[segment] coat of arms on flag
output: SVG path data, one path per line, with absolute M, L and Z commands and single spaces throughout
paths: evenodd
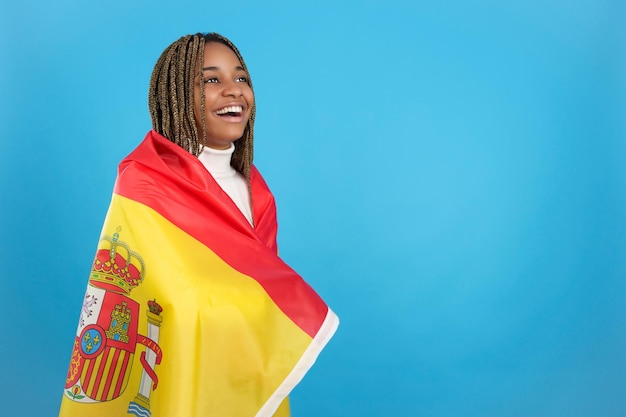
M 142 335 L 138 333 L 141 305 L 129 297 L 130 292 L 142 282 L 147 271 L 142 256 L 131 250 L 127 244 L 119 240 L 119 226 L 113 236 L 104 235 L 100 242 L 93 265 L 81 313 L 65 387 L 65 396 L 70 400 L 81 403 L 96 403 L 109 401 L 120 397 L 127 387 L 135 354 L 144 346 L 139 358 L 143 371 L 135 400 L 129 404 L 128 412 L 140 416 L 149 415 L 149 400 L 151 391 L 157 388 L 158 380 L 154 367 L 161 362 L 162 353 L 158 343 L 162 308 L 155 300 L 147 302 L 148 335 Z

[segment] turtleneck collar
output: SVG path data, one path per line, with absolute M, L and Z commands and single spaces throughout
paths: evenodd
M 203 165 L 211 174 L 215 178 L 223 178 L 235 175 L 236 171 L 230 164 L 232 155 L 235 149 L 235 145 L 231 143 L 231 146 L 225 150 L 219 150 L 208 147 L 205 146 L 198 158 Z

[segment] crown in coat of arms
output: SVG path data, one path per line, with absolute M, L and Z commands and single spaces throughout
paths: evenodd
M 140 255 L 129 248 L 128 244 L 119 240 L 119 233 L 122 227 L 118 227 L 112 237 L 107 235 L 103 236 L 100 242 L 92 268 L 90 283 L 97 287 L 123 294 L 128 294 L 143 281 L 145 274 L 145 265 L 144 261 Z
M 147 302 L 148 306 L 150 312 L 158 316 L 163 310 L 163 308 L 156 302 L 156 298 L 155 300 L 151 300 Z

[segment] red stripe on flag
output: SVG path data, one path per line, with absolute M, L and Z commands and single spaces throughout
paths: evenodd
M 93 393 L 97 396 L 97 394 L 100 384 L 102 380 L 102 377 L 106 367 L 106 362 L 108 358 L 110 350 L 110 348 L 106 347 L 101 357 L 101 361 L 97 371 L 97 374 L 95 382 L 93 389 Z M 99 399 L 101 398 L 97 398 L 91 397 L 95 399 Z
M 119 374 L 117 382 L 113 396 L 113 398 L 117 398 L 120 394 L 123 388 L 123 383 L 126 378 L 126 372 L 131 371 L 127 367 L 129 359 L 131 355 L 128 351 L 121 351 L 124 355 L 123 362 L 121 368 L 120 374 Z
M 109 370 L 101 398 L 105 401 L 107 400 L 108 394 L 111 387 L 112 380 L 114 376 L 118 361 L 120 350 L 115 348 L 115 352 Z
M 89 361 L 89 362 L 84 381 L 80 381 L 83 383 L 83 389 L 90 398 L 93 398 L 93 389 L 88 390 L 87 392 L 91 378 L 93 375 L 93 370 L 97 357 L 95 358 L 87 360 Z

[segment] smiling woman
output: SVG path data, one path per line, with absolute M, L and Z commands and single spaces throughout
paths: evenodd
M 154 130 L 198 157 L 203 146 L 212 146 L 213 141 L 217 139 L 216 149 L 227 147 L 226 143 L 237 142 L 233 158 L 233 167 L 248 177 L 252 156 L 252 142 L 255 111 L 252 84 L 243 58 L 232 42 L 218 34 L 211 33 L 206 35 L 188 35 L 171 44 L 163 53 L 155 65 L 150 84 L 149 105 Z M 207 120 L 216 122 L 220 119 L 212 118 L 213 112 L 224 109 L 211 106 L 227 105 L 230 100 L 240 105 L 246 104 L 247 111 L 238 126 L 234 126 L 235 132 L 226 132 L 230 140 L 218 135 L 209 139 L 207 129 L 216 129 Z M 243 124 L 244 132 L 238 131 Z
M 60 413 L 62 417 L 82 416 L 111 417 L 133 414 L 137 416 L 289 416 L 288 394 L 307 372 L 336 329 L 339 320 L 304 280 L 278 257 L 276 241 L 276 211 L 273 196 L 252 162 L 253 127 L 255 108 L 252 85 L 244 61 L 232 42 L 217 34 L 196 34 L 181 38 L 167 48 L 156 63 L 150 83 L 149 104 L 153 128 L 139 146 L 120 163 L 113 196 L 90 275 L 76 335 Z

